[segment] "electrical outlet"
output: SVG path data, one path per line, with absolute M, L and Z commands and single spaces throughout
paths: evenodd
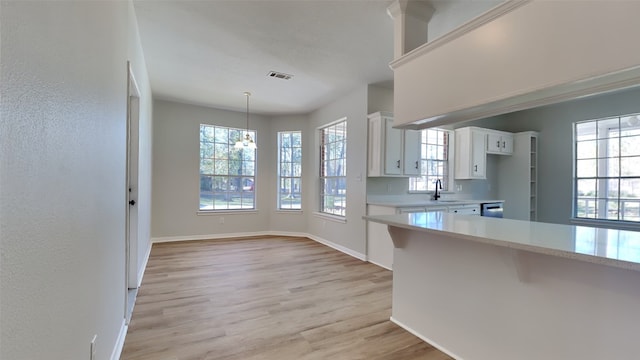
M 90 360 L 95 360 L 96 358 L 96 346 L 97 334 L 95 334 L 92 339 L 90 345 Z
M 219 217 L 219 224 L 224 224 L 225 222 L 225 221 L 224 217 Z

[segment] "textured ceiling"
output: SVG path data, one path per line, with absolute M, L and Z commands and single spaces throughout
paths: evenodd
M 244 111 L 246 102 L 243 91 L 252 91 L 251 112 L 265 114 L 289 114 L 310 112 L 358 86 L 365 84 L 392 81 L 393 74 L 388 65 L 393 56 L 393 20 L 385 13 L 390 1 L 370 0 L 289 0 L 285 1 L 269 0 L 211 0 L 207 1 L 135 1 L 134 3 L 154 97 L 226 109 Z M 268 78 L 267 73 L 272 70 L 294 75 L 291 80 Z

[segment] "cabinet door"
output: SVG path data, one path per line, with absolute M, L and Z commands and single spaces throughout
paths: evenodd
M 383 170 L 381 164 L 382 164 L 382 160 L 381 156 L 383 151 L 381 117 L 370 117 L 368 123 L 368 176 L 381 176 Z
M 420 176 L 421 140 L 421 132 L 414 130 L 404 130 L 404 174 L 411 176 Z
M 476 130 L 472 130 L 472 147 L 471 156 L 472 160 L 471 165 L 471 173 L 473 178 L 486 178 L 486 155 L 485 148 L 486 138 L 486 134 Z
M 403 172 L 402 166 L 403 132 L 402 130 L 393 128 L 393 119 L 386 118 L 385 123 L 385 174 L 394 175 L 401 175 Z
M 487 152 L 496 153 L 498 153 L 502 151 L 503 144 L 502 142 L 502 138 L 500 134 L 493 133 L 489 132 L 487 138 Z
M 513 149 L 514 137 L 511 135 L 506 134 L 501 136 L 501 152 L 508 155 L 513 154 Z

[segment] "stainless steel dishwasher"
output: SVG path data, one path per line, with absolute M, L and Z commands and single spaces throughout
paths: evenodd
M 481 206 L 481 216 L 489 217 L 502 218 L 503 216 L 503 203 L 499 202 L 495 202 L 493 203 L 482 203 Z

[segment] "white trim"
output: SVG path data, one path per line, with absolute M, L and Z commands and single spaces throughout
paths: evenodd
M 339 251 L 356 258 L 363 261 L 367 261 L 367 258 L 365 254 L 360 253 L 348 248 L 330 241 L 314 235 L 310 234 L 306 234 L 308 238 Z
M 123 319 L 123 321 L 111 355 L 110 359 L 113 360 L 119 360 L 122 352 L 128 328 L 127 324 L 126 323 L 126 319 Z
M 276 236 L 297 237 L 299 237 L 310 238 L 308 233 L 300 232 L 293 232 L 273 231 L 266 231 L 263 235 Z
M 151 238 L 151 243 L 158 243 L 182 241 L 203 240 L 213 240 L 243 237 L 266 236 L 280 236 L 305 237 L 363 261 L 367 261 L 366 255 L 320 237 L 308 233 L 298 232 L 266 231 L 260 231 L 262 232 L 239 233 L 210 234 L 206 235 L 177 236 L 161 237 Z
M 257 209 L 248 209 L 244 210 L 244 209 L 233 210 L 229 209 L 219 210 L 201 210 L 197 211 L 197 216 L 212 216 L 219 215 L 217 216 L 228 215 L 239 215 L 256 214 L 260 211 L 256 208 Z
M 603 219 L 581 218 L 574 218 L 576 217 L 570 219 L 570 223 L 575 225 L 582 226 L 586 226 L 603 228 L 623 230 L 640 231 L 640 223 L 627 221 L 611 220 Z
M 144 258 L 138 270 L 138 280 L 137 287 L 139 288 L 141 285 L 142 281 L 147 265 L 149 259 L 152 246 L 152 245 L 151 241 L 150 241 Z
M 375 261 L 371 260 L 372 259 L 367 259 L 366 261 L 390 271 L 393 271 L 392 268 Z
M 447 349 L 426 337 L 416 331 L 408 326 L 399 321 L 392 316 L 391 315 L 390 321 L 394 323 L 427 343 L 432 346 L 444 353 L 457 360 L 463 360 L 463 358 L 455 354 L 451 351 Z
M 316 217 L 328 220 L 339 223 L 345 223 L 347 222 L 346 217 L 335 215 L 319 212 L 315 211 L 317 212 L 313 212 L 313 215 Z
M 178 236 L 158 237 L 151 238 L 151 243 L 158 243 L 180 241 L 203 240 L 212 240 L 230 238 L 259 236 L 272 235 L 268 232 L 263 231 L 261 232 L 232 233 L 213 234 L 197 235 Z
M 511 0 L 500 4 L 475 18 L 444 35 L 426 43 L 396 59 L 392 61 L 389 65 L 392 70 L 423 55 L 468 33 L 510 12 L 531 1 L 532 0 Z
M 279 214 L 288 214 L 297 215 L 301 215 L 303 214 L 303 210 L 301 209 L 293 209 L 289 210 L 285 209 L 277 209 L 273 212 Z

